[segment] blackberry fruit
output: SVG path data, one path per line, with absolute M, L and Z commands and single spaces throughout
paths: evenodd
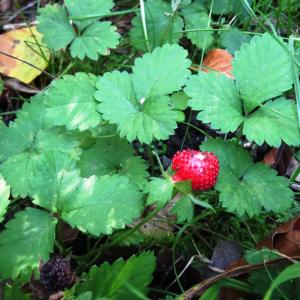
M 46 263 L 41 266 L 40 271 L 40 280 L 45 290 L 51 293 L 56 292 L 62 291 L 67 288 L 71 287 L 74 277 L 74 275 L 71 269 L 70 262 L 69 258 L 64 258 L 60 256 L 54 256 Z

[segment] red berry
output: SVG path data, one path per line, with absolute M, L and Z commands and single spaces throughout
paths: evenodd
M 175 153 L 172 160 L 172 168 L 175 172 L 172 178 L 175 182 L 180 181 L 190 180 L 192 184 L 192 190 L 207 190 L 211 188 L 215 185 L 219 171 L 219 162 L 217 157 L 213 153 L 207 152 L 203 152 L 195 150 L 188 149 L 180 152 Z

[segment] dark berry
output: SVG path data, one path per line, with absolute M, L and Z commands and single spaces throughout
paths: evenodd
M 59 256 L 54 256 L 46 263 L 41 266 L 40 273 L 40 281 L 44 287 L 46 291 L 51 293 L 61 291 L 71 286 L 74 276 L 70 265 L 70 261 L 68 258 L 64 258 Z

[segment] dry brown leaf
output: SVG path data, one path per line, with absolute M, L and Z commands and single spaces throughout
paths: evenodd
M 230 53 L 225 50 L 221 49 L 216 49 L 209 51 L 205 58 L 203 62 L 203 70 L 204 72 L 208 72 L 212 70 L 215 71 L 222 73 L 231 78 L 233 78 L 232 71 L 232 61 L 233 57 Z

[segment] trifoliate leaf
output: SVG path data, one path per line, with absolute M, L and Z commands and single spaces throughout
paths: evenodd
M 185 30 L 196 30 L 194 31 L 187 32 L 187 36 L 192 42 L 195 45 L 199 48 L 208 48 L 213 41 L 213 37 L 212 32 L 206 31 L 197 31 L 197 29 L 201 29 L 208 30 L 212 28 L 209 24 L 209 15 L 205 12 L 204 8 L 200 3 L 195 2 L 188 6 L 181 11 L 183 15 L 185 23 Z
M 280 98 L 273 101 L 269 101 L 248 117 L 245 120 L 243 128 L 243 132 L 249 141 L 255 141 L 259 146 L 265 142 L 269 145 L 278 148 L 283 140 L 287 144 L 296 146 L 300 144 L 300 132 L 298 120 L 297 109 L 295 101 L 282 98 Z
M 133 83 L 136 96 L 138 100 L 143 99 L 148 99 L 149 97 L 169 94 L 176 91 L 180 90 L 185 83 L 186 78 L 190 75 L 189 67 L 191 62 L 187 57 L 188 53 L 181 46 L 167 44 L 160 48 L 156 48 L 152 53 L 147 53 L 142 57 L 135 60 L 133 71 Z
M 79 144 L 73 137 L 56 128 L 51 129 L 47 129 L 48 126 L 44 120 L 44 114 L 40 113 L 45 111 L 45 107 L 41 100 L 41 95 L 32 99 L 32 102 L 24 105 L 17 115 L 16 121 L 10 123 L 8 128 L 4 124 L 0 124 L 0 139 L 3 146 L 0 150 L 0 170 L 3 177 L 12 188 L 12 195 L 24 197 L 30 193 L 31 189 L 29 181 L 33 174 L 34 165 L 37 163 L 39 154 L 47 150 L 56 150 L 67 154 L 74 159 L 77 159 L 80 153 Z
M 83 180 L 75 195 L 64 205 L 63 211 L 61 216 L 68 223 L 84 232 L 88 232 L 96 236 L 103 234 L 111 234 L 114 229 L 120 229 L 124 228 L 126 224 L 130 224 L 133 220 L 139 216 L 142 209 L 142 193 L 138 191 L 136 186 L 130 182 L 127 177 L 114 175 L 112 176 L 103 176 L 98 179 L 94 176 Z
M 230 31 L 226 31 L 222 34 L 221 35 L 221 42 L 222 46 L 226 48 L 226 50 L 232 54 L 233 56 L 235 53 L 235 51 L 239 50 L 242 44 L 245 43 L 249 43 L 251 39 L 251 36 L 248 35 L 243 33 L 237 28 L 233 27 Z
M 134 151 L 131 145 L 125 140 L 121 139 L 118 137 L 109 137 L 107 138 L 99 138 L 94 146 L 89 149 L 84 151 L 77 165 L 81 171 L 81 176 L 86 177 L 94 175 L 98 176 L 107 175 L 118 174 L 126 176 L 130 181 L 135 184 L 141 189 L 144 187 L 147 182 L 147 178 L 149 175 L 147 171 L 148 166 L 143 159 L 138 156 L 134 155 Z
M 147 294 L 147 287 L 150 283 L 152 279 L 152 274 L 155 268 L 155 258 L 152 252 L 145 252 L 137 256 L 132 256 L 126 262 L 122 258 L 116 261 L 111 265 L 106 262 L 99 266 L 93 266 L 90 270 L 88 274 L 84 273 L 81 281 L 76 287 L 76 293 L 82 293 L 90 290 L 93 294 L 93 299 L 100 297 L 105 297 L 116 300 L 130 299 L 131 300 L 137 300 L 141 299 L 140 294 Z
M 65 0 L 65 4 L 69 13 L 71 17 L 90 17 L 94 15 L 98 16 L 94 18 L 89 18 L 85 20 L 81 20 L 77 21 L 75 19 L 75 23 L 81 31 L 82 30 L 88 26 L 93 23 L 102 16 L 109 14 L 114 5 L 113 1 L 111 0 L 89 0 L 88 4 L 85 2 L 81 0 Z
M 170 180 L 165 179 L 161 178 L 152 178 L 147 187 L 146 191 L 149 193 L 147 201 L 147 205 L 150 205 L 156 203 L 159 205 L 157 206 L 163 207 L 167 202 L 171 200 L 174 186 L 173 182 Z
M 10 194 L 10 188 L 0 174 L 0 223 L 3 221 L 7 208 L 9 204 L 9 199 L 8 201 Z
M 245 120 L 243 131 L 249 141 L 253 141 L 257 144 L 260 145 L 266 142 L 269 146 L 279 147 L 282 139 L 287 145 L 300 145 L 300 133 L 298 120 L 297 109 L 295 101 L 284 99 L 286 98 L 280 98 L 273 101 L 269 101 L 262 106 L 247 118 Z
M 46 212 L 32 208 L 28 208 L 24 211 L 18 212 L 13 219 L 6 224 L 6 228 L 0 235 L 0 249 L 1 253 L 0 260 L 0 272 L 1 278 L 9 279 L 7 278 L 16 279 L 21 273 L 21 278 L 25 281 L 30 279 L 32 271 L 36 272 L 39 266 L 40 260 L 47 261 L 49 258 L 49 254 L 53 249 L 55 234 L 55 228 L 57 221 Z
M 59 5 L 55 4 L 53 5 L 49 5 L 39 10 L 40 15 L 38 17 L 38 25 L 37 30 L 43 34 L 43 40 L 49 48 L 54 50 L 58 50 L 66 47 L 75 37 L 75 32 L 70 24 L 65 8 Z
M 77 57 L 82 60 L 86 56 L 93 60 L 97 60 L 100 55 L 107 55 L 110 53 L 110 49 L 115 49 L 119 42 L 120 35 L 116 32 L 116 27 L 111 25 L 111 22 L 96 22 L 85 29 L 82 34 L 75 39 L 71 45 L 70 49 L 72 57 Z
M 194 214 L 194 205 L 190 198 L 187 195 L 183 195 L 175 204 L 172 209 L 171 212 L 177 215 L 177 221 L 178 223 L 182 223 L 186 221 L 190 223 L 193 218 Z
M 150 50 L 153 50 L 157 47 L 161 46 L 166 43 L 174 44 L 178 42 L 182 35 L 181 30 L 182 32 L 184 26 L 182 18 L 178 14 L 177 12 L 173 13 L 172 9 L 170 4 L 165 2 L 162 0 L 149 0 L 145 2 L 145 14 L 148 37 L 150 46 Z M 132 23 L 133 26 L 129 34 L 130 35 L 131 43 L 136 49 L 144 51 L 148 51 L 146 44 L 141 16 L 141 12 L 138 12 L 136 17 L 133 18 Z
M 44 36 L 43 40 L 48 46 L 50 48 L 57 50 L 64 48 L 70 44 L 71 55 L 80 59 L 84 59 L 86 56 L 93 60 L 97 60 L 100 55 L 109 55 L 109 49 L 116 48 L 120 36 L 116 31 L 116 27 L 112 26 L 110 22 L 95 22 L 95 20 L 102 16 L 102 13 L 105 14 L 109 13 L 113 3 L 111 0 L 107 1 L 101 0 L 91 0 L 88 5 L 83 4 L 82 1 L 74 0 L 68 0 L 66 3 L 70 17 L 83 17 L 83 20 L 78 21 L 75 20 L 73 24 L 75 28 L 71 25 L 67 15 L 66 9 L 62 6 L 58 5 L 48 5 L 40 10 L 41 15 L 38 18 L 39 22 L 38 29 Z M 92 18 L 84 19 L 85 12 L 89 17 L 92 13 Z M 74 33 L 78 31 L 78 35 Z
M 84 73 L 77 73 L 73 76 L 67 75 L 60 79 L 53 81 L 50 89 L 46 92 L 46 96 L 44 102 L 46 106 L 47 117 L 52 125 L 65 125 L 69 130 L 78 129 L 81 131 L 96 127 L 101 122 L 101 116 L 97 110 L 97 103 L 94 98 L 94 93 L 96 90 L 96 76 Z
M 98 81 L 97 86 L 98 90 L 95 94 L 95 98 L 102 103 L 98 107 L 104 118 L 113 124 L 117 124 L 121 137 L 125 136 L 131 142 L 136 138 L 143 143 L 151 143 L 153 139 L 163 140 L 168 138 L 172 134 L 177 126 L 176 121 L 177 113 L 171 110 L 169 97 L 164 95 L 176 90 L 180 89 L 189 73 L 188 68 L 189 62 L 186 58 L 186 51 L 177 45 L 167 45 L 163 47 L 155 49 L 153 53 L 147 54 L 142 58 L 137 60 L 134 69 L 134 74 L 130 75 L 125 72 L 121 73 L 117 71 L 110 73 L 105 73 Z M 171 65 L 177 66 L 175 69 L 167 67 Z M 172 74 L 165 73 L 164 69 L 169 70 Z
M 289 182 L 285 177 L 276 176 L 276 172 L 265 165 L 260 163 L 256 164 L 253 163 L 249 154 L 244 150 L 232 141 L 226 142 L 220 139 L 210 139 L 201 146 L 202 150 L 213 152 L 218 157 L 220 164 L 220 172 L 217 183 L 216 188 L 220 193 L 220 200 L 224 208 L 231 212 L 233 212 L 240 216 L 247 214 L 251 217 L 260 213 L 264 209 L 265 211 L 282 212 L 286 211 L 291 205 L 293 200 L 293 194 L 289 187 Z
M 46 151 L 37 157 L 37 160 L 32 169 L 32 174 L 30 180 L 31 194 L 34 203 L 53 212 L 61 212 L 66 202 L 73 198 L 77 188 L 81 182 L 81 178 L 79 176 L 79 172 L 75 170 L 75 166 L 74 161 L 66 154 L 56 151 Z
M 193 110 L 201 110 L 197 117 L 200 120 L 206 123 L 211 123 L 211 126 L 215 129 L 219 129 L 223 132 L 235 131 L 243 121 L 242 108 L 241 101 L 238 95 L 238 92 L 234 84 L 234 81 L 226 76 L 213 73 L 201 73 L 198 75 L 194 75 L 187 81 L 187 85 L 185 89 L 186 94 L 191 98 L 189 104 Z
M 283 46 L 270 35 L 267 33 L 262 36 L 255 36 L 248 45 L 246 43 L 241 46 L 240 50 L 235 53 L 235 57 L 233 61 L 233 74 L 237 81 L 244 104 L 245 111 L 249 112 L 267 100 L 279 96 L 284 92 L 292 88 L 293 81 L 291 67 L 291 59 Z M 281 39 L 276 37 L 282 43 L 283 43 Z

